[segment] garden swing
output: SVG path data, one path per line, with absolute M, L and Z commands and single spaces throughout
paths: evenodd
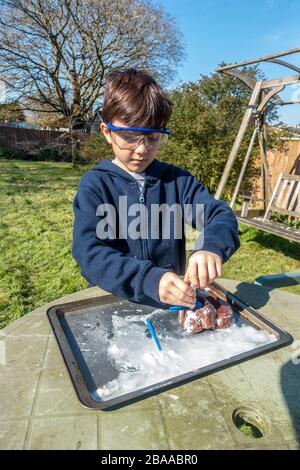
M 300 243 L 300 231 L 296 228 L 271 220 L 271 216 L 275 214 L 287 215 L 291 219 L 300 219 L 300 175 L 294 174 L 281 173 L 273 190 L 271 187 L 266 152 L 266 117 L 269 111 L 276 106 L 282 106 L 290 104 L 300 104 L 300 100 L 283 100 L 278 94 L 288 85 L 300 83 L 300 68 L 278 58 L 300 52 L 300 47 L 290 50 L 267 56 L 221 67 L 217 71 L 237 78 L 244 82 L 252 91 L 250 99 L 216 192 L 215 196 L 218 200 L 223 192 L 247 129 L 249 125 L 254 125 L 253 132 L 230 204 L 233 209 L 238 196 L 243 199 L 241 214 L 236 218 L 241 223 L 287 239 L 295 243 Z M 249 206 L 252 196 L 239 194 L 240 189 L 249 160 L 256 138 L 258 139 L 262 165 L 263 194 L 264 212 L 263 217 L 249 218 Z M 237 68 L 261 62 L 271 62 L 295 71 L 297 75 L 268 80 L 257 80 Z M 295 273 L 288 273 L 272 276 L 258 277 L 255 282 L 264 285 L 276 286 L 300 283 L 300 270 Z

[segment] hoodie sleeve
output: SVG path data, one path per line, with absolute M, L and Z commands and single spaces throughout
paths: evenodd
M 182 204 L 189 204 L 192 209 L 191 213 L 187 222 L 195 228 L 203 227 L 203 230 L 196 242 L 194 251 L 203 250 L 212 252 L 218 254 L 221 258 L 223 263 L 227 261 L 231 256 L 240 246 L 240 242 L 238 236 L 238 225 L 237 220 L 230 206 L 224 200 L 216 200 L 208 191 L 193 175 L 189 174 L 186 179 L 183 192 Z M 203 211 L 199 205 L 197 211 L 197 204 L 202 205 Z
M 99 191 L 95 192 L 88 185 L 80 184 L 77 193 L 73 202 L 74 218 L 72 254 L 80 267 L 82 275 L 90 282 L 111 293 L 134 302 L 147 304 L 161 308 L 166 305 L 160 302 L 158 292 L 158 288 L 160 277 L 169 270 L 155 266 L 150 260 L 140 260 L 134 257 L 124 253 L 112 247 L 110 243 L 97 237 L 97 225 L 101 218 L 96 213 L 98 206 L 103 203 Z

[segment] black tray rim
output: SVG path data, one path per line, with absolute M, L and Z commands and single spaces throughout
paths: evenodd
M 213 282 L 211 287 L 226 297 L 229 304 L 234 306 L 235 310 L 241 309 L 249 313 L 266 326 L 271 329 L 278 339 L 276 341 L 260 347 L 248 352 L 241 353 L 231 358 L 228 358 L 210 365 L 202 367 L 161 382 L 140 389 L 136 391 L 127 393 L 114 398 L 102 401 L 93 399 L 87 385 L 84 377 L 79 367 L 74 353 L 61 326 L 59 316 L 64 315 L 66 310 L 79 310 L 84 306 L 95 306 L 118 302 L 127 301 L 112 294 L 103 295 L 89 299 L 83 299 L 51 306 L 46 312 L 62 356 L 75 390 L 78 399 L 83 408 L 91 410 L 112 411 L 139 401 L 151 397 L 219 371 L 246 361 L 264 354 L 292 344 L 294 340 L 290 334 L 270 320 L 217 283 Z

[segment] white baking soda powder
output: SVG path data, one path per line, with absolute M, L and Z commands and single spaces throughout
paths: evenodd
M 110 361 L 118 371 L 118 377 L 99 388 L 93 393 L 93 398 L 106 400 L 156 384 L 175 377 L 252 350 L 277 340 L 276 336 L 265 331 L 259 330 L 249 325 L 234 322 L 229 328 L 212 331 L 205 330 L 198 334 L 191 334 L 183 330 L 174 319 L 176 332 L 166 329 L 157 328 L 156 332 L 162 348 L 161 353 L 157 348 L 154 340 L 145 334 L 146 329 L 145 320 L 150 318 L 155 329 L 155 319 L 170 314 L 163 310 L 156 310 L 150 314 L 121 316 L 112 314 L 113 330 L 114 334 L 107 344 L 107 354 Z

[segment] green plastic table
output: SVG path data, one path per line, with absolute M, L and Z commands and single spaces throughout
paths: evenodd
M 220 279 L 219 283 L 294 336 L 294 344 L 247 361 L 184 385 L 112 412 L 86 410 L 79 403 L 46 315 L 46 310 L 52 305 L 85 298 L 93 298 L 107 293 L 97 287 L 86 289 L 56 300 L 32 312 L 0 331 L 0 449 L 7 449 L 173 449 L 299 449 L 300 438 L 300 296 L 239 281 Z M 256 438 L 245 435 L 233 424 L 233 415 L 238 411 L 257 414 L 263 436 Z

